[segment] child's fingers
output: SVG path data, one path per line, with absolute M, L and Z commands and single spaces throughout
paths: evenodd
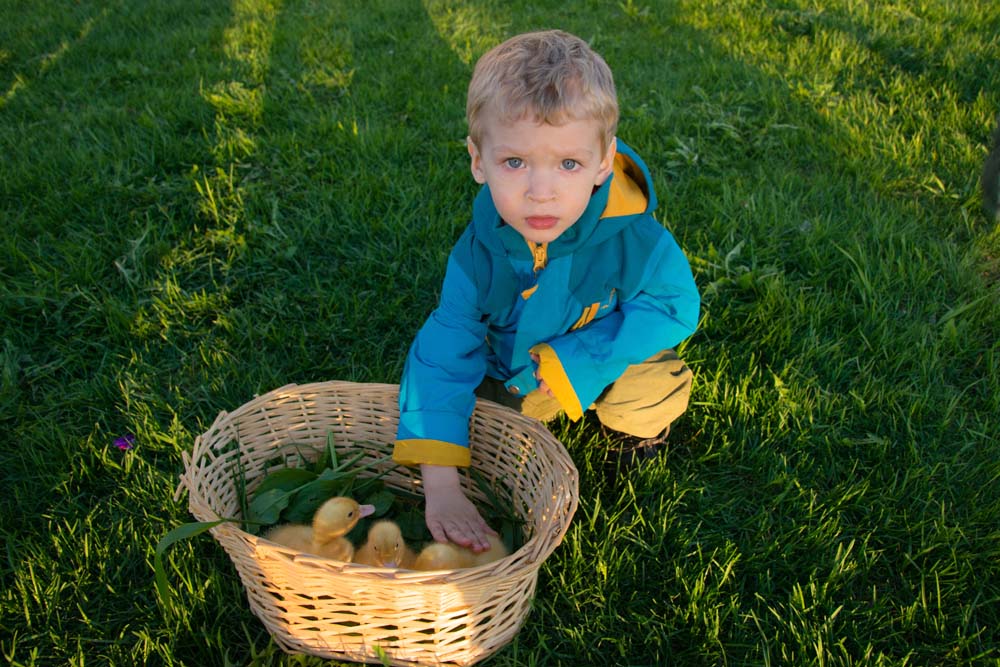
M 457 522 L 445 525 L 446 539 L 441 541 L 448 541 L 473 550 L 478 553 L 489 548 L 490 544 L 487 538 L 487 533 L 497 534 L 485 523 L 465 523 Z
M 489 549 L 491 545 L 488 539 L 488 535 L 498 536 L 498 533 L 487 524 L 485 522 L 481 522 L 475 534 L 476 542 L 473 548 L 477 553 Z
M 439 522 L 428 522 L 428 527 L 433 539 L 437 542 L 443 543 L 449 541 L 447 532 L 444 526 Z

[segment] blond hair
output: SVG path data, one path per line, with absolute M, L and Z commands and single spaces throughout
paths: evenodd
M 601 129 L 602 148 L 607 149 L 616 132 L 619 114 L 617 99 L 612 73 L 606 62 L 581 39 L 560 29 L 518 35 L 491 49 L 478 60 L 469 85 L 466 110 L 470 139 L 479 146 L 485 132 L 484 111 L 500 122 L 513 122 L 527 118 L 548 124 L 559 125 L 571 120 L 597 120 Z

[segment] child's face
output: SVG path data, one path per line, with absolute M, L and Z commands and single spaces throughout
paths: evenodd
M 488 184 L 495 207 L 504 221 L 533 243 L 552 242 L 577 221 L 587 206 L 595 186 L 601 185 L 611 173 L 615 151 L 615 139 L 607 146 L 602 146 L 600 128 L 597 120 L 572 120 L 560 125 L 552 125 L 524 119 L 510 123 L 488 122 L 479 147 L 469 139 L 468 147 L 471 158 L 471 170 L 478 184 Z

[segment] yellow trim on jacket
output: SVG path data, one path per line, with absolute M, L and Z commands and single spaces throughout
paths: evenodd
M 539 377 L 544 380 L 567 415 L 573 422 L 583 417 L 583 410 L 579 400 L 559 359 L 553 348 L 547 344 L 542 343 L 532 347 L 529 351 L 539 356 L 538 373 Z
M 593 320 L 601 306 L 601 302 L 596 302 L 585 308 L 581 316 L 571 328 L 571 330 L 576 330 L 584 326 Z
M 428 439 L 407 439 L 396 441 L 392 456 L 394 461 L 402 465 L 411 466 L 423 464 L 469 467 L 471 461 L 471 453 L 469 448 L 443 441 Z
M 619 152 L 614 158 L 613 167 L 614 178 L 611 179 L 607 203 L 601 217 L 612 217 L 639 214 L 645 212 L 648 205 L 648 199 L 629 172 L 635 169 L 629 159 Z

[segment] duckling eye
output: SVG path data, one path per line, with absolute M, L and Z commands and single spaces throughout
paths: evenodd
M 353 511 L 349 511 L 347 515 L 348 518 L 352 518 L 354 513 Z

